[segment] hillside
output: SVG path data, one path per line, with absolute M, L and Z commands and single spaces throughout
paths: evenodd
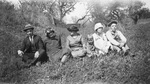
M 117 55 L 113 53 L 113 52 L 106 56 L 103 56 L 91 58 L 86 57 L 81 59 L 77 58 L 77 59 L 72 58 L 64 65 L 60 67 L 58 61 L 54 64 L 50 62 L 48 62 L 44 64 L 39 67 L 34 66 L 29 68 L 19 69 L 17 67 L 15 63 L 17 55 L 16 54 L 17 48 L 19 47 L 21 39 L 25 36 L 24 35 L 20 30 L 12 32 L 13 28 L 12 30 L 5 28 L 6 29 L 1 28 L 0 33 L 1 34 L 0 39 L 0 50 L 2 59 L 0 76 L 0 80 L 1 82 L 17 84 L 148 84 L 150 81 L 149 76 L 150 78 L 149 63 L 146 58 L 150 55 L 149 50 L 150 50 L 149 46 L 150 38 L 149 39 L 150 33 L 150 21 L 148 20 L 140 20 L 137 25 L 131 25 L 127 27 L 125 25 L 124 33 L 125 35 L 128 39 L 128 44 L 132 51 L 136 55 L 135 57 L 127 56 L 120 56 L 118 53 Z M 61 28 L 57 27 L 55 28 L 57 32 L 62 34 L 63 36 L 63 44 L 65 39 L 69 32 L 64 28 Z M 80 33 L 81 33 L 85 36 L 90 33 L 92 33 L 92 26 L 94 25 L 92 25 L 85 28 L 80 28 Z M 37 28 L 35 31 L 44 38 L 44 28 Z M 58 73 L 60 73 L 56 76 L 53 76 Z

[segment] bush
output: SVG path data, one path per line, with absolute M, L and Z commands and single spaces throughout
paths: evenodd
M 7 2 L 4 2 L 0 1 L 0 19 L 1 17 L 0 22 L 1 22 L 0 25 L 14 25 L 18 23 L 17 21 L 19 21 L 15 18 L 17 17 L 16 14 L 17 11 L 15 10 L 14 5 L 11 4 Z
M 1 17 L 0 22 L 0 54 L 1 52 L 0 57 L 0 78 L 6 77 L 7 79 L 7 75 L 14 71 L 18 70 L 17 69 L 16 65 L 14 64 L 16 60 L 15 61 L 16 54 L 17 56 L 16 50 L 17 52 L 18 47 L 20 44 L 20 38 L 21 38 L 18 34 L 22 29 L 22 24 L 23 26 L 24 22 L 22 18 L 20 18 L 20 16 L 16 9 L 13 7 L 15 6 L 7 2 L 4 2 L 0 1 L 0 19 Z M 11 78 L 10 75 L 9 77 Z

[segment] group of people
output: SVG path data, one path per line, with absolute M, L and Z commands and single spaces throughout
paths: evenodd
M 95 33 L 94 34 L 88 35 L 88 45 L 89 49 L 88 50 L 91 54 L 91 51 L 93 51 L 97 54 L 99 55 L 100 54 L 107 54 L 111 51 L 116 51 L 118 53 L 123 53 L 121 54 L 125 55 L 129 54 L 129 50 L 130 50 L 128 46 L 127 45 L 127 40 L 125 36 L 117 29 L 117 21 L 113 21 L 108 24 L 109 29 L 106 33 L 103 31 L 105 27 L 102 23 L 96 23 L 94 29 Z
M 43 41 L 41 37 L 33 33 L 34 27 L 29 24 L 25 26 L 24 32 L 25 31 L 27 35 L 27 37 L 23 40 L 21 48 L 18 51 L 18 55 L 22 57 L 22 61 L 29 64 L 30 65 L 35 65 L 39 66 L 44 60 L 54 62 L 58 60 L 60 60 L 60 63 L 65 63 L 69 57 L 82 57 L 86 56 L 91 57 L 96 55 L 98 56 L 107 54 L 111 51 L 115 51 L 119 53 L 122 52 L 123 55 L 127 55 L 129 52 L 129 48 L 127 45 L 127 40 L 123 34 L 122 35 L 121 31 L 117 30 L 117 21 L 111 21 L 108 25 L 109 29 L 106 33 L 103 31 L 105 27 L 102 23 L 96 23 L 94 27 L 94 34 L 88 35 L 87 38 L 87 42 L 85 42 L 85 40 L 83 36 L 79 33 L 78 32 L 79 30 L 77 26 L 72 26 L 68 28 L 67 28 L 70 33 L 70 35 L 68 35 L 66 39 L 66 44 L 64 49 L 62 46 L 61 35 L 57 34 L 55 30 L 54 29 L 49 27 L 45 31 L 46 36 L 46 40 Z

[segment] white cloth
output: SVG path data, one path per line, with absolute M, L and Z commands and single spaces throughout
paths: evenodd
M 34 55 L 35 58 L 38 58 L 39 56 L 40 55 L 38 51 L 36 51 Z
M 104 53 L 108 53 L 108 50 L 111 45 L 110 42 L 108 42 L 106 37 L 104 33 L 101 35 L 101 36 L 95 33 L 93 35 L 94 42 L 94 46 L 98 49 Z
M 116 32 L 114 33 L 110 30 L 106 32 L 106 36 L 108 40 L 109 40 L 111 44 L 118 46 L 120 46 L 120 43 L 124 43 L 125 44 L 127 40 L 125 37 L 120 31 L 116 30 Z M 120 39 L 115 39 L 118 38 Z
M 73 49 L 73 51 L 71 53 L 72 56 L 75 57 L 80 57 L 85 55 L 86 52 L 87 51 L 82 48 L 75 48 L 77 49 Z
M 30 37 L 29 38 L 30 42 L 33 43 L 33 36 L 32 36 Z
M 126 43 L 127 41 L 127 40 L 123 34 L 118 30 L 117 29 L 115 33 L 110 30 L 106 32 L 106 36 L 109 41 L 112 45 L 113 46 L 113 50 L 117 50 L 119 53 L 120 49 L 120 48 L 125 52 L 127 52 L 125 51 L 129 49 L 129 48 Z

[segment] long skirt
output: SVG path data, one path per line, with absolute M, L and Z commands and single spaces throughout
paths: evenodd
M 86 52 L 86 50 L 82 48 L 78 47 L 80 48 L 73 48 L 72 51 L 66 48 L 63 50 L 63 55 L 66 55 L 74 57 L 80 57 L 85 56 Z
M 52 51 L 47 52 L 47 56 L 48 56 L 50 62 L 55 62 L 60 60 L 62 56 L 62 49 L 59 49 L 54 52 L 50 52 Z

